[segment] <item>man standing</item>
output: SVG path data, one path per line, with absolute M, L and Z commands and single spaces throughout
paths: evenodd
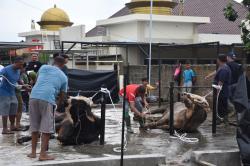
M 56 98 L 59 93 L 59 102 L 56 104 L 60 105 L 63 100 L 64 95 L 67 91 L 68 84 L 68 80 L 64 73 L 60 70 L 64 65 L 64 58 L 60 57 L 56 57 L 54 60 L 54 66 L 46 65 L 42 66 L 38 73 L 38 77 L 35 85 L 32 90 L 29 103 L 30 107 L 30 129 L 32 133 L 32 152 L 27 156 L 31 158 L 36 158 L 36 150 L 39 133 L 40 131 L 41 135 L 41 150 L 39 158 L 40 161 L 48 160 L 52 160 L 56 159 L 52 156 L 49 156 L 46 152 L 48 146 L 50 135 L 55 132 L 54 125 L 54 117 L 53 108 L 56 103 Z
M 69 56 L 65 54 L 61 56 L 63 57 L 65 61 L 64 68 L 63 66 L 62 71 L 66 74 L 64 75 L 68 76 L 68 69 L 67 65 L 69 57 Z
M 4 67 L 5 66 L 0 65 L 0 73 L 1 71 Z M 1 83 L 2 79 L 0 76 L 0 81 Z
M 186 64 L 186 68 L 184 72 L 183 73 L 184 83 L 183 88 L 184 86 L 184 91 L 189 92 L 187 93 L 191 93 L 192 89 L 192 87 L 193 83 L 192 83 L 195 76 L 195 75 L 192 69 L 191 70 L 191 65 L 192 64 L 188 63 Z
M 8 66 L 4 68 L 0 71 L 0 75 L 4 76 L 3 77 L 3 79 L 0 85 L 0 115 L 2 116 L 2 120 L 3 126 L 2 134 L 12 134 L 14 133 L 10 130 L 15 130 L 15 118 L 17 111 L 18 103 L 15 92 L 15 86 L 20 78 L 20 69 L 22 69 L 24 63 L 23 58 L 19 57 L 18 57 L 14 59 L 14 64 Z M 10 129 L 9 131 L 7 124 L 8 118 L 9 116 L 10 124 Z
M 234 92 L 234 89 L 235 85 L 238 81 L 239 78 L 242 73 L 243 69 L 242 71 L 242 65 L 241 65 L 236 62 L 235 63 L 236 55 L 232 52 L 231 52 L 227 54 L 227 64 L 229 67 L 231 71 L 231 81 L 230 86 L 231 86 L 230 90 L 231 92 L 231 96 Z
M 231 81 L 230 85 L 236 84 L 240 75 L 241 75 L 242 71 L 242 65 L 241 65 L 236 62 L 235 63 L 236 58 L 236 54 L 235 56 L 234 52 L 231 52 L 227 54 L 227 64 L 231 70 Z M 205 79 L 207 80 L 214 76 L 215 76 L 216 72 L 217 71 L 213 71 L 213 72 L 206 76 Z
M 229 67 L 226 63 L 227 63 L 227 57 L 224 55 L 220 55 L 217 60 L 217 63 L 219 67 L 217 71 L 214 79 L 216 84 L 221 86 L 223 88 L 219 91 L 218 95 L 219 95 L 217 106 L 218 104 L 218 114 L 220 119 L 218 119 L 218 123 L 221 123 L 224 118 L 224 122 L 227 122 L 228 110 L 229 89 L 229 86 L 231 82 L 231 71 Z
M 33 71 L 37 73 L 42 65 L 41 61 L 40 63 L 38 59 L 38 54 L 36 53 L 32 53 L 31 57 L 32 59 L 28 64 L 27 68 L 26 66 L 26 71 Z
M 53 54 L 53 59 L 55 59 L 55 58 L 60 56 L 64 58 L 65 62 L 64 66 L 61 68 L 61 69 L 67 77 L 68 75 L 68 68 L 66 64 L 68 63 L 69 57 L 69 56 L 65 54 L 64 54 L 57 53 Z
M 126 91 L 125 110 L 125 120 L 128 132 L 133 133 L 133 131 L 131 128 L 131 122 L 129 112 L 129 107 L 133 113 L 139 117 L 140 117 L 139 121 L 141 129 L 143 126 L 143 119 L 145 116 L 144 112 L 143 114 L 143 110 L 145 107 L 146 102 L 145 95 L 145 88 L 146 87 L 135 84 L 131 84 L 126 87 Z M 124 89 L 121 89 L 119 93 L 122 97 L 124 94 Z

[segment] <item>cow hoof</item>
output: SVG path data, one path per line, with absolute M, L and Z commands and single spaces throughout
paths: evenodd
M 133 134 L 134 133 L 133 129 L 129 128 L 128 127 L 127 132 Z

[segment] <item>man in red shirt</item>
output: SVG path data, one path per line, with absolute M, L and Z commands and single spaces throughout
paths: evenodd
M 144 109 L 146 105 L 145 92 L 146 90 L 144 86 L 135 84 L 131 84 L 126 87 L 126 91 L 125 110 L 125 120 L 128 132 L 133 133 L 133 131 L 131 128 L 131 123 L 129 113 L 129 107 L 133 113 L 134 112 L 137 116 L 141 117 L 140 118 L 139 120 L 140 126 L 141 127 L 143 127 L 143 119 L 145 116 L 145 114 L 143 112 L 143 107 Z M 119 93 L 122 97 L 124 93 L 124 89 L 121 89 Z

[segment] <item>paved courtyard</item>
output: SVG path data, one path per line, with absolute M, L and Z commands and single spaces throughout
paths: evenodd
M 191 134 L 188 134 L 188 137 L 195 137 L 199 139 L 199 143 L 190 144 L 182 142 L 178 139 L 170 138 L 168 132 L 161 130 L 155 130 L 139 131 L 137 122 L 133 122 L 133 126 L 135 130 L 136 134 L 127 134 L 126 136 L 128 143 L 125 155 L 152 154 L 162 154 L 166 156 L 167 165 L 192 165 L 189 160 L 191 152 L 195 150 L 221 150 L 238 149 L 235 137 L 235 127 L 229 126 L 218 126 L 217 133 L 216 135 L 212 135 L 211 130 L 211 115 L 209 115 L 205 123 L 199 128 L 199 132 Z M 121 136 L 121 130 L 120 121 L 122 113 L 121 107 L 116 111 L 110 108 L 106 112 L 106 132 L 105 139 L 106 143 L 105 146 L 100 146 L 98 141 L 90 145 L 74 146 L 67 146 L 65 147 L 61 146 L 57 140 L 51 140 L 49 153 L 56 156 L 56 161 L 74 160 L 105 157 L 115 156 L 121 155 L 113 151 L 113 148 L 119 147 Z M 26 135 L 30 133 L 26 132 L 20 132 L 13 135 L 0 135 L 0 165 L 34 165 L 40 163 L 37 159 L 30 159 L 26 157 L 30 150 L 30 142 L 20 145 L 16 144 L 16 139 L 21 135 Z M 28 123 L 28 115 L 25 113 L 23 120 L 24 125 Z M 92 110 L 98 115 L 100 115 L 100 108 L 96 108 Z M 43 163 L 51 163 L 49 161 Z

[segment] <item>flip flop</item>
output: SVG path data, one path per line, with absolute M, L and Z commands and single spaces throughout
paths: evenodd
M 29 126 L 22 126 L 18 128 L 11 129 L 11 131 L 25 131 L 29 130 Z
M 55 157 L 51 156 L 47 156 L 46 158 L 40 158 L 39 156 L 39 161 L 44 161 L 55 160 Z
M 14 128 L 12 129 L 10 130 L 12 131 L 20 131 L 20 128 Z
M 14 132 L 10 131 L 6 131 L 8 132 L 2 132 L 2 135 L 7 135 L 14 134 Z

